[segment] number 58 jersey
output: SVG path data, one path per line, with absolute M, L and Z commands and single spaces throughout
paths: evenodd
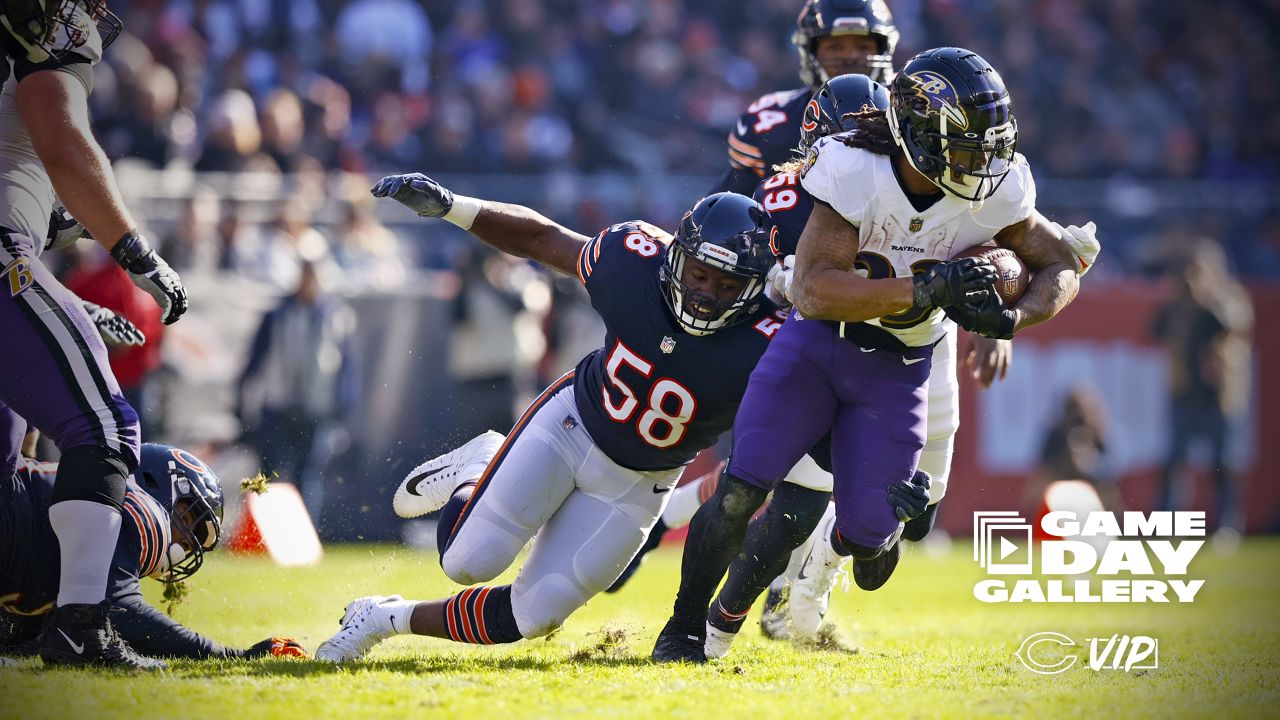
M 857 229 L 859 247 L 854 268 L 871 279 L 909 277 L 939 262 L 951 259 L 964 250 L 991 241 L 998 232 L 1027 218 L 1034 212 L 1036 193 L 1032 173 L 1024 157 L 1016 153 L 1009 171 L 995 193 L 978 207 L 948 192 L 927 209 L 916 211 L 900 185 L 889 157 L 843 144 L 840 134 L 821 139 L 810 150 L 801 171 L 801 185 L 814 198 L 832 208 Z M 945 314 L 939 309 L 911 309 L 868 322 L 883 327 L 909 347 L 935 344 L 946 333 Z
M 606 328 L 605 346 L 587 355 L 577 366 L 574 382 L 578 410 L 595 444 L 613 461 L 627 468 L 644 471 L 672 469 L 686 464 L 730 429 L 752 370 L 785 317 L 767 299 L 748 319 L 705 336 L 689 335 L 679 328 L 666 303 L 660 274 L 672 236 L 646 222 L 629 222 L 611 226 L 584 246 L 579 256 L 577 272 Z

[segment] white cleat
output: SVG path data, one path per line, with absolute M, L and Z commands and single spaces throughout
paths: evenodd
M 398 595 L 391 596 L 370 596 L 356 599 L 347 605 L 340 622 L 341 628 L 335 635 L 320 644 L 315 653 L 316 660 L 335 662 L 350 662 L 360 660 L 377 644 L 395 633 L 379 612 L 379 605 L 387 602 L 402 601 L 402 597 Z
M 792 625 L 797 637 L 805 638 L 813 636 L 818 630 L 828 609 L 830 597 L 838 576 L 843 574 L 843 569 L 849 558 L 836 553 L 831 545 L 830 536 L 836 519 L 833 505 L 829 505 L 826 514 L 815 530 L 816 535 L 798 575 L 791 587 L 789 602 Z
M 704 645 L 704 653 L 707 659 L 717 659 L 725 657 L 730 651 L 732 643 L 737 638 L 737 633 L 730 633 L 719 629 L 708 623 L 706 627 L 706 639 Z
M 790 585 L 780 583 L 775 579 L 775 585 L 781 584 L 781 588 L 770 587 L 767 592 L 766 599 L 760 619 L 761 632 L 767 637 L 774 640 L 792 640 L 793 632 L 791 626 L 791 621 L 789 601 Z
M 500 433 L 490 430 L 474 438 L 458 448 L 421 464 L 412 470 L 400 485 L 393 499 L 393 507 L 397 515 L 404 518 L 414 518 L 438 510 L 444 506 L 459 486 L 478 479 L 496 454 L 506 438 Z

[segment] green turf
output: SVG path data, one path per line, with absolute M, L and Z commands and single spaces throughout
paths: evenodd
M 1074 717 L 1274 717 L 1280 710 L 1276 564 L 1280 540 L 1252 540 L 1233 555 L 1221 556 L 1206 548 L 1192 565 L 1193 576 L 1208 580 L 1194 605 L 984 605 L 969 594 L 980 573 L 963 544 L 938 559 L 917 549 L 909 553 L 890 584 L 879 592 L 837 591 L 831 616 L 844 649 L 813 649 L 763 640 L 751 620 L 729 658 L 703 667 L 653 665 L 646 659 L 673 597 L 680 555 L 674 550 L 657 551 L 622 594 L 596 598 L 552 638 L 497 648 L 472 648 L 435 640 L 399 638 L 381 645 L 368 662 L 344 667 L 300 661 L 177 663 L 165 674 L 143 676 L 66 670 L 44 671 L 34 660 L 0 673 L 0 717 L 230 718 L 287 717 L 651 718 Z M 295 634 L 311 649 L 333 631 L 345 601 L 360 595 L 398 593 L 423 599 L 453 592 L 431 555 L 394 547 L 332 547 L 319 568 L 283 570 L 260 558 L 214 557 L 194 580 L 191 596 L 177 612 L 179 619 L 223 642 L 245 646 L 271 634 Z M 1152 635 L 1160 640 L 1160 669 L 1147 672 L 1095 672 L 1079 665 L 1059 676 L 1039 676 L 1023 668 L 1013 655 L 1024 636 L 1048 629 L 1078 638 L 1119 633 Z

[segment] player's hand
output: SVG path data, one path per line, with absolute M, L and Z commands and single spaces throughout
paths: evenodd
M 120 240 L 111 250 L 111 255 L 121 267 L 127 271 L 134 284 L 151 295 L 162 311 L 161 319 L 164 324 L 172 324 L 187 310 L 188 302 L 187 294 L 179 276 L 150 246 L 144 237 L 135 233 L 130 233 Z
M 454 194 L 434 180 L 420 173 L 386 176 L 372 187 L 371 194 L 376 197 L 391 197 L 423 217 L 443 217 L 452 209 L 454 202 Z
M 1013 336 L 1017 318 L 1015 311 L 1005 306 L 1000 296 L 992 291 L 985 299 L 975 303 L 967 303 L 945 308 L 945 313 L 962 328 L 972 333 L 1000 340 L 1010 340 Z
M 793 305 L 789 290 L 794 272 L 795 260 L 795 255 L 787 255 L 772 266 L 766 278 L 767 284 L 767 294 L 770 300 L 780 305 Z
M 140 346 L 145 343 L 146 337 L 131 321 L 109 309 L 86 301 L 82 301 L 83 306 L 88 313 L 104 342 L 110 346 Z
M 924 513 L 927 509 L 931 498 L 929 490 L 932 483 L 931 475 L 922 470 L 917 470 L 913 478 L 909 481 L 897 483 L 889 487 L 887 493 L 889 503 L 894 507 L 896 514 L 900 522 L 907 522 Z
M 965 361 L 975 379 L 984 389 L 989 388 L 996 379 L 1003 380 L 1006 376 L 1013 358 L 1013 346 L 1011 340 L 1000 340 L 974 334 L 969 336 L 970 345 Z
M 82 237 L 91 237 L 84 226 L 69 213 L 65 207 L 58 206 L 54 209 L 50 218 L 49 227 L 44 250 L 59 250 L 69 247 Z
M 245 657 L 250 659 L 270 656 L 277 657 L 291 657 L 308 659 L 312 656 L 302 645 L 292 638 L 279 636 L 273 636 L 257 643 L 245 651 Z
M 991 264 L 977 258 L 968 257 L 939 263 L 914 276 L 914 306 L 945 308 L 963 303 L 978 301 L 991 294 L 993 285 L 997 278 L 996 268 Z
M 1100 243 L 1096 237 L 1096 226 L 1091 220 L 1082 227 L 1073 225 L 1065 227 L 1053 222 L 1060 235 L 1070 245 L 1076 260 L 1076 271 L 1079 276 L 1083 276 L 1092 268 L 1101 249 Z

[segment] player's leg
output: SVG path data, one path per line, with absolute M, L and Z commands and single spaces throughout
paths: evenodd
M 703 652 L 706 613 L 715 590 L 741 546 L 748 523 L 767 495 L 830 428 L 838 405 L 827 375 L 834 342 L 841 342 L 821 323 L 791 320 L 784 324 L 754 370 L 735 420 L 733 455 L 714 495 L 698 510 L 691 523 L 682 561 L 680 584 L 671 618 L 660 634 L 652 658 L 661 661 L 706 661 Z
M 27 424 L 25 420 L 0 400 L 0 478 L 6 479 L 12 476 L 17 467 L 27 428 Z
M 959 384 L 957 380 L 957 332 L 953 331 L 935 347 L 931 368 L 928 391 L 927 440 L 919 460 L 919 469 L 931 476 L 930 503 L 925 513 L 905 523 L 902 538 L 917 543 L 924 539 L 936 523 L 941 501 L 948 491 L 955 436 L 960 423 L 959 400 Z
M 138 462 L 139 440 L 136 412 L 126 402 L 108 364 L 106 348 L 78 298 L 64 288 L 30 252 L 32 241 L 10 233 L 0 233 L 0 262 L 9 293 L 0 293 L 0 326 L 7 342 L 23 351 L 0 354 L 0 398 L 14 411 L 52 439 L 62 452 L 49 516 L 59 540 L 61 562 L 58 605 L 41 653 L 46 662 L 94 663 L 141 667 L 163 666 L 132 653 L 115 635 L 108 620 L 105 597 L 108 574 L 121 523 L 120 511 L 127 479 Z
M 776 489 L 764 514 L 750 522 L 742 550 L 731 563 L 724 585 L 709 609 L 706 648 L 708 657 L 723 657 L 754 602 L 771 582 L 786 570 L 793 550 L 803 544 L 829 504 L 830 492 L 823 490 L 816 490 L 791 482 L 784 482 Z
M 453 473 L 447 466 L 430 473 L 433 479 L 448 476 L 462 482 L 441 512 L 438 536 L 441 566 L 451 579 L 462 584 L 487 581 L 506 570 L 527 543 L 557 511 L 575 487 L 574 477 L 593 447 L 574 406 L 571 373 L 545 390 L 528 408 L 498 448 L 477 481 L 471 483 L 464 471 Z M 422 602 L 395 597 L 370 596 L 351 601 L 345 610 L 339 631 L 316 650 L 317 659 L 342 662 L 360 659 L 381 640 L 398 633 L 416 632 L 426 620 L 410 621 L 419 616 L 435 618 L 427 625 L 432 631 L 416 633 L 448 638 L 448 618 L 455 617 L 454 629 L 465 637 L 509 642 L 519 638 L 510 619 L 510 587 L 500 588 L 472 588 L 452 598 Z M 413 482 L 414 473 L 401 485 L 436 492 L 440 488 Z M 488 453 L 487 433 L 467 444 L 482 443 L 481 451 Z M 470 454 L 462 453 L 455 459 L 468 466 Z M 565 416 L 573 417 L 577 422 L 566 428 Z
M 885 583 L 895 567 L 900 553 L 898 542 L 902 526 L 886 495 L 891 486 L 913 482 L 925 441 L 929 358 L 916 351 L 908 356 L 881 352 L 846 358 L 847 362 L 863 361 L 867 365 L 860 381 L 841 388 L 851 401 L 840 409 L 833 432 L 833 461 L 836 516 L 831 542 L 837 554 L 854 556 L 854 580 L 861 588 L 873 591 Z M 917 360 L 908 365 L 905 360 Z

